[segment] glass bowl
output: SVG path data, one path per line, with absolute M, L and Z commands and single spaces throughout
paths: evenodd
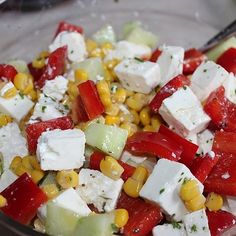
M 236 0 L 174 0 L 170 1 L 162 0 L 93 0 L 77 0 L 57 1 L 53 0 L 54 3 L 61 2 L 57 4 L 46 4 L 46 7 L 39 11 L 27 11 L 5 10 L 0 13 L 0 32 L 1 36 L 0 43 L 0 63 L 17 58 L 29 61 L 40 51 L 47 48 L 53 37 L 56 28 L 59 21 L 64 20 L 84 27 L 86 37 L 88 36 L 105 24 L 110 24 L 115 27 L 116 32 L 120 33 L 121 25 L 128 21 L 135 20 L 141 21 L 145 27 L 159 36 L 159 44 L 183 46 L 184 48 L 199 47 L 202 45 L 222 28 L 228 24 L 235 18 L 236 4 Z M 0 213 L 0 235 L 22 235 L 26 236 L 41 235 L 27 227 L 17 223 Z

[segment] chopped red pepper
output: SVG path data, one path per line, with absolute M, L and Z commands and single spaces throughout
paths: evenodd
M 184 164 L 189 167 L 191 164 L 193 160 L 198 149 L 198 146 L 195 144 L 191 142 L 190 142 L 165 126 L 163 125 L 161 125 L 158 132 L 166 136 L 182 147 L 183 150 L 181 156 L 180 162 Z
M 207 57 L 200 51 L 195 48 L 192 48 L 185 51 L 184 57 L 183 70 L 183 74 L 188 75 L 193 73 L 201 63 L 207 59 Z
M 33 219 L 37 212 L 38 207 L 47 201 L 47 197 L 43 191 L 35 184 L 29 176 L 26 173 L 22 175 L 14 182 L 1 193 L 7 200 L 7 205 L 1 209 L 4 213 L 13 219 L 23 224 L 29 224 L 32 219 Z
M 224 52 L 217 60 L 217 64 L 218 64 L 225 68 L 228 72 L 232 72 L 232 73 L 236 74 L 236 48 L 230 48 Z
M 43 74 L 46 67 L 45 66 L 39 69 L 33 67 L 31 62 L 30 64 L 29 62 L 28 66 L 28 70 L 29 68 L 30 73 L 33 77 L 34 81 L 35 81 L 39 80 L 42 75 Z
M 235 123 L 236 117 L 236 105 L 229 101 L 225 96 L 225 90 L 223 86 L 221 86 L 215 91 L 211 93 L 206 102 L 204 106 L 205 111 L 210 117 L 215 126 L 219 129 L 223 129 L 226 131 L 236 131 L 236 121 Z
M 89 119 L 83 103 L 80 95 L 78 95 L 74 100 L 72 104 L 72 118 L 75 124 L 78 124 L 80 122 L 84 122 L 89 121 Z
M 159 158 L 165 158 L 171 160 L 177 161 L 179 160 L 182 153 L 182 146 L 176 144 L 175 142 L 176 141 L 171 138 L 160 133 L 154 132 L 153 132 L 140 131 L 135 133 L 135 134 L 128 138 L 126 145 L 126 149 L 132 153 L 136 155 L 141 155 L 145 154 L 147 155 L 156 156 Z
M 3 77 L 4 78 L 13 82 L 14 78 L 17 73 L 17 70 L 11 65 L 4 64 L 0 64 L 0 81 Z
M 29 153 L 34 154 L 35 154 L 37 147 L 37 143 L 38 139 L 43 132 L 47 130 L 59 129 L 64 130 L 73 128 L 73 122 L 71 118 L 67 116 L 63 117 L 61 117 L 59 118 L 46 121 L 39 122 L 27 125 L 26 129 L 26 133 L 28 146 Z
M 154 62 L 156 62 L 159 57 L 161 54 L 161 50 L 157 49 L 154 51 L 153 52 L 150 59 L 149 60 L 149 61 Z
M 236 224 L 236 216 L 235 216 L 228 212 L 219 210 L 221 211 L 213 212 L 215 211 L 207 211 L 208 222 L 211 234 L 211 236 L 221 236 L 223 232 L 227 231 L 228 230 Z M 232 235 L 234 234 L 229 234 Z
M 145 236 L 151 233 L 153 227 L 160 223 L 160 222 L 163 218 L 160 208 L 139 198 L 134 198 L 130 197 L 123 192 L 122 191 L 120 198 L 118 199 L 117 208 L 123 208 L 127 210 L 129 214 L 129 219 L 127 223 L 124 227 L 124 235 L 127 236 Z
M 55 78 L 57 76 L 63 74 L 67 55 L 67 46 L 63 46 L 63 47 L 58 48 L 50 54 L 48 58 L 48 62 L 44 71 L 42 75 L 38 81 L 36 81 L 36 83 L 37 87 L 42 88 L 44 85 L 46 80 L 51 80 Z
M 55 34 L 54 38 L 61 32 L 65 31 L 72 32 L 77 32 L 81 34 L 83 33 L 83 28 L 79 26 L 71 24 L 65 21 L 61 21 L 60 23 L 59 21 L 59 24 Z
M 177 76 L 171 80 L 158 91 L 155 96 L 152 100 L 149 106 L 152 112 L 157 113 L 164 99 L 168 98 L 170 96 L 180 88 L 186 85 L 190 85 L 190 79 L 183 75 L 179 75 Z

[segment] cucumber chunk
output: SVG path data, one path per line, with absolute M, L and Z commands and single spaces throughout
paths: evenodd
M 18 72 L 25 73 L 29 73 L 29 70 L 26 62 L 22 60 L 16 59 L 12 60 L 11 60 L 7 62 L 7 64 L 12 65 L 17 71 Z
M 128 21 L 125 25 L 124 23 L 122 30 L 123 38 L 126 38 L 130 33 L 130 32 L 136 28 L 140 28 L 141 26 L 141 22 L 137 21 L 133 21 L 129 22 Z
M 236 49 L 236 37 L 230 37 L 230 38 L 222 42 L 212 49 L 207 52 L 206 54 L 209 60 L 211 60 L 216 61 L 219 57 L 222 54 L 227 50 L 232 47 L 235 47 Z
M 99 44 L 97 45 L 101 45 L 105 43 L 109 43 L 114 44 L 116 41 L 116 36 L 112 26 L 111 25 L 107 25 L 103 27 L 92 36 L 93 40 Z
M 49 172 L 43 180 L 40 185 L 40 186 L 44 186 L 50 184 L 56 184 L 57 186 L 56 176 L 56 172 Z
M 126 142 L 128 136 L 128 132 L 125 130 L 115 126 L 111 126 L 107 125 L 94 123 L 88 126 L 85 131 L 86 141 L 87 144 L 93 147 L 97 148 L 111 156 L 117 159 L 119 158 L 122 152 Z

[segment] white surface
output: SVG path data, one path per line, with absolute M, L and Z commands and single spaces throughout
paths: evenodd
M 186 232 L 184 228 L 184 225 L 181 223 L 179 223 L 180 229 L 178 228 L 174 228 L 172 224 L 168 224 L 158 225 L 157 226 L 153 228 L 152 232 L 153 234 L 153 236 L 187 236 Z

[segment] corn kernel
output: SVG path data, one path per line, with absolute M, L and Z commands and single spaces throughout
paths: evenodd
M 136 111 L 140 111 L 143 107 L 144 105 L 142 101 L 137 100 L 133 97 L 129 97 L 128 99 L 127 97 L 126 103 L 128 106 L 130 108 Z
M 33 82 L 32 78 L 28 75 L 24 73 L 18 73 L 14 78 L 14 83 L 15 87 L 19 90 L 24 94 L 26 95 L 30 93 L 33 89 Z
M 8 99 L 13 97 L 17 95 L 17 90 L 14 85 L 13 87 L 9 88 L 5 91 L 4 92 L 2 95 L 2 97 Z M 1 82 L 0 88 L 3 88 L 6 84 L 5 82 Z
M 78 175 L 75 171 L 71 170 L 62 170 L 64 171 L 59 171 L 56 176 L 57 183 L 63 188 L 66 189 L 72 187 L 76 187 L 78 184 Z
M 7 124 L 12 122 L 12 118 L 8 115 L 4 114 L 0 114 L 0 127 L 6 126 Z
M 137 133 L 138 128 L 137 125 L 133 124 L 134 123 L 125 122 L 121 124 L 120 127 L 120 128 L 124 129 L 128 131 L 128 135 L 129 137 L 132 136 L 136 131 Z
M 50 53 L 47 51 L 42 51 L 39 55 L 39 57 L 44 58 L 45 58 L 49 57 Z
M 133 116 L 134 120 L 132 121 L 137 125 L 138 125 L 140 121 L 140 118 L 138 112 L 134 110 L 130 110 L 130 112 Z
M 143 183 L 134 179 L 131 177 L 129 177 L 126 181 L 123 186 L 123 188 L 126 194 L 131 197 L 135 198 L 139 197 L 139 193 L 142 187 L 143 187 Z
M 69 96 L 72 100 L 76 98 L 77 97 L 79 93 L 78 88 L 76 83 L 70 82 L 68 84 L 68 88 L 67 93 L 68 91 Z
M 143 129 L 143 131 L 147 131 L 154 132 L 155 131 L 154 127 L 150 125 L 146 125 Z
M 110 106 L 106 107 L 105 113 L 108 115 L 113 116 L 117 116 L 119 113 L 120 109 L 118 104 L 113 104 Z
M 132 178 L 140 182 L 144 183 L 146 180 L 148 176 L 148 172 L 146 168 L 142 166 L 138 166 L 135 170 L 132 176 Z
M 41 168 L 39 163 L 36 157 L 37 156 L 27 156 L 29 157 L 29 161 L 32 168 L 36 170 L 41 170 Z
M 22 158 L 19 156 L 15 156 L 13 160 L 12 160 L 9 168 L 15 173 L 17 167 L 22 164 Z
M 152 117 L 151 120 L 151 124 L 155 131 L 158 131 L 160 127 L 161 123 L 161 119 L 157 117 Z
M 27 173 L 30 175 L 31 173 L 29 169 L 28 169 L 24 166 L 20 164 L 20 166 L 19 164 L 13 172 L 18 176 L 21 176 L 22 174 Z
M 150 115 L 150 111 L 148 107 L 143 108 L 140 112 L 140 115 L 139 113 L 141 123 L 145 126 L 150 124 L 151 120 Z
M 217 211 L 221 209 L 223 205 L 223 199 L 221 195 L 217 194 L 212 192 L 213 193 L 209 193 L 206 200 L 205 206 L 211 211 Z
M 44 176 L 44 172 L 41 170 L 32 170 L 31 173 L 31 177 L 35 184 L 36 183 L 37 184 Z
M 117 160 L 110 156 L 106 156 L 100 163 L 100 169 L 103 174 L 109 177 L 114 180 L 118 180 L 123 172 L 124 172 L 124 168 L 117 162 Z
M 75 78 L 76 82 L 80 83 L 84 82 L 88 80 L 88 73 L 84 70 L 80 69 L 76 69 L 74 75 L 75 73 Z
M 117 59 L 112 59 L 114 60 L 110 60 L 105 63 L 106 68 L 111 71 L 112 70 L 113 70 L 116 65 L 121 61 Z
M 104 55 L 106 55 L 113 47 L 113 45 L 112 44 L 107 42 L 107 43 L 102 44 L 101 49 Z
M 41 188 L 45 194 L 46 194 L 49 199 L 52 199 L 56 197 L 59 193 L 58 186 L 57 188 L 56 184 L 48 184 L 41 187 Z
M 125 113 L 127 112 L 123 113 L 125 112 L 120 112 L 119 115 L 121 121 L 124 122 L 130 122 L 130 123 L 134 121 L 134 118 L 132 114 L 130 113 Z
M 0 208 L 1 208 L 7 205 L 7 201 L 5 197 L 0 194 Z
M 30 96 L 31 100 L 36 101 L 37 99 L 37 92 L 35 90 L 31 90 L 28 95 Z
M 205 205 L 204 205 L 206 200 L 204 196 L 201 194 L 199 195 L 198 195 L 189 201 L 186 201 L 185 204 L 186 208 L 190 211 L 196 211 L 202 209 L 206 208 L 205 207 Z
M 112 75 L 114 74 L 110 72 L 112 71 L 109 71 L 105 66 L 104 71 L 104 76 L 105 80 L 111 82 L 115 81 L 116 77 L 117 76 Z
M 102 50 L 100 48 L 96 48 L 90 52 L 89 55 L 91 57 L 98 57 L 103 58 L 104 55 Z
M 106 94 L 110 94 L 110 90 L 108 84 L 105 80 L 100 80 L 99 83 L 98 81 L 96 85 L 99 95 Z
M 90 39 L 87 39 L 86 42 L 86 48 L 89 53 L 90 53 L 95 49 L 97 48 L 97 43 L 94 41 Z
M 108 107 L 112 105 L 111 98 L 109 95 L 103 94 L 101 96 L 100 94 L 100 99 L 102 103 L 105 107 Z
M 124 103 L 126 99 L 126 90 L 122 88 L 118 88 L 115 94 L 114 93 L 114 98 L 115 102 L 120 103 Z
M 105 118 L 105 124 L 110 125 L 119 125 L 120 123 L 120 118 L 117 116 L 113 116 L 107 115 Z
M 35 58 L 32 62 L 32 66 L 37 69 L 40 69 L 44 67 L 45 65 L 45 58 L 41 57 L 39 57 Z
M 198 182 L 195 180 L 188 180 L 190 181 L 185 181 L 187 182 L 183 184 L 180 189 L 180 196 L 183 201 L 189 201 L 195 197 L 201 194 L 199 189 Z
M 22 158 L 22 165 L 27 169 L 32 170 L 33 169 L 31 165 L 29 156 L 26 156 Z
M 120 228 L 124 227 L 127 223 L 129 218 L 129 214 L 127 210 L 125 209 L 116 209 L 115 212 L 115 219 L 114 221 L 116 226 Z

